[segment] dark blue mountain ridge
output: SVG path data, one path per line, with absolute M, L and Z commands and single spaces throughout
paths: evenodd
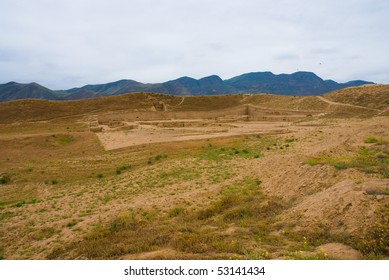
M 37 99 L 41 99 L 56 100 L 61 99 L 55 92 L 51 90 L 36 83 L 23 84 L 14 82 L 10 82 L 5 84 L 0 84 L 0 101 L 7 101 L 19 99 L 33 98 Z
M 209 95 L 243 93 L 270 93 L 274 94 L 303 96 L 320 95 L 331 91 L 353 86 L 368 84 L 374 83 L 360 80 L 351 81 L 344 83 L 338 83 L 332 80 L 324 80 L 311 72 L 301 71 L 290 74 L 274 74 L 271 72 L 255 72 L 243 74 L 223 81 L 219 76 L 213 75 L 198 79 L 184 76 L 177 79 L 161 83 L 142 83 L 132 80 L 125 79 L 114 82 L 103 84 L 86 85 L 82 87 L 58 91 L 54 91 L 35 83 L 23 84 L 12 82 L 4 84 L 0 84 L 0 101 L 5 101 L 28 98 L 34 98 L 54 100 L 73 100 L 116 95 L 132 92 L 152 92 L 184 96 L 195 95 Z

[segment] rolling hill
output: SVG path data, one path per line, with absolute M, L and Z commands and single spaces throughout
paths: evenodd
M 226 115 L 234 115 L 234 108 L 248 105 L 278 111 L 295 111 L 310 112 L 315 115 L 320 112 L 341 117 L 387 115 L 389 106 L 389 85 L 367 85 L 365 86 L 353 87 L 331 92 L 320 96 L 290 96 L 270 94 L 247 94 L 200 96 L 179 96 L 163 94 L 142 92 L 125 94 L 114 96 L 104 96 L 100 98 L 62 101 L 54 100 L 33 100 L 29 99 L 6 102 L 0 104 L 0 124 L 24 121 L 36 121 L 84 115 L 115 113 L 121 114 L 125 112 L 148 112 L 164 114 L 178 112 L 198 112 L 206 118 L 209 111 L 226 110 Z M 163 112 L 154 112 L 163 103 Z

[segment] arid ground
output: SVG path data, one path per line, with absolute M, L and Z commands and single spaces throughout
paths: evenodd
M 264 94 L 245 94 L 202 97 L 181 97 L 148 93 L 139 93 L 77 101 L 63 101 L 23 100 L 0 103 L 0 259 L 388 259 L 389 252 L 389 85 L 372 85 L 345 89 L 318 97 L 293 97 Z

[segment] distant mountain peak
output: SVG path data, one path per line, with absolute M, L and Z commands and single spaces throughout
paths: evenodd
M 374 83 L 360 80 L 350 81 L 346 83 L 338 83 L 332 80 L 324 80 L 312 72 L 304 71 L 300 71 L 290 74 L 274 74 L 268 70 L 264 72 L 253 72 L 247 73 L 225 80 L 216 75 L 212 75 L 199 79 L 195 79 L 191 77 L 185 76 L 162 83 L 150 84 L 145 84 L 132 80 L 124 79 L 104 84 L 93 84 L 67 90 L 57 91 L 53 91 L 34 82 L 27 84 L 22 84 L 15 82 L 11 82 L 0 85 L 0 101 L 5 101 L 26 98 L 35 98 L 55 100 L 64 99 L 71 100 L 116 95 L 132 92 L 152 92 L 176 95 L 208 95 L 242 93 L 269 93 L 287 95 L 320 95 L 332 91 L 348 87 Z
M 201 81 L 206 81 L 219 82 L 223 82 L 223 80 L 217 75 L 213 75 L 205 77 L 204 77 L 198 80 Z

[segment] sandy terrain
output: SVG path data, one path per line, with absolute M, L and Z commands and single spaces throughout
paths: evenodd
M 140 125 L 137 123 L 130 123 L 127 125 L 133 125 L 139 128 L 129 130 L 111 131 L 110 130 L 98 133 L 97 135 L 106 150 L 112 150 L 120 148 L 152 143 L 157 143 L 183 141 L 216 138 L 241 135 L 258 134 L 273 134 L 290 132 L 290 124 L 286 122 L 245 122 L 223 123 L 215 123 L 207 124 L 207 126 L 182 128 L 183 127 L 172 127 L 168 128 L 160 127 L 157 125 Z

